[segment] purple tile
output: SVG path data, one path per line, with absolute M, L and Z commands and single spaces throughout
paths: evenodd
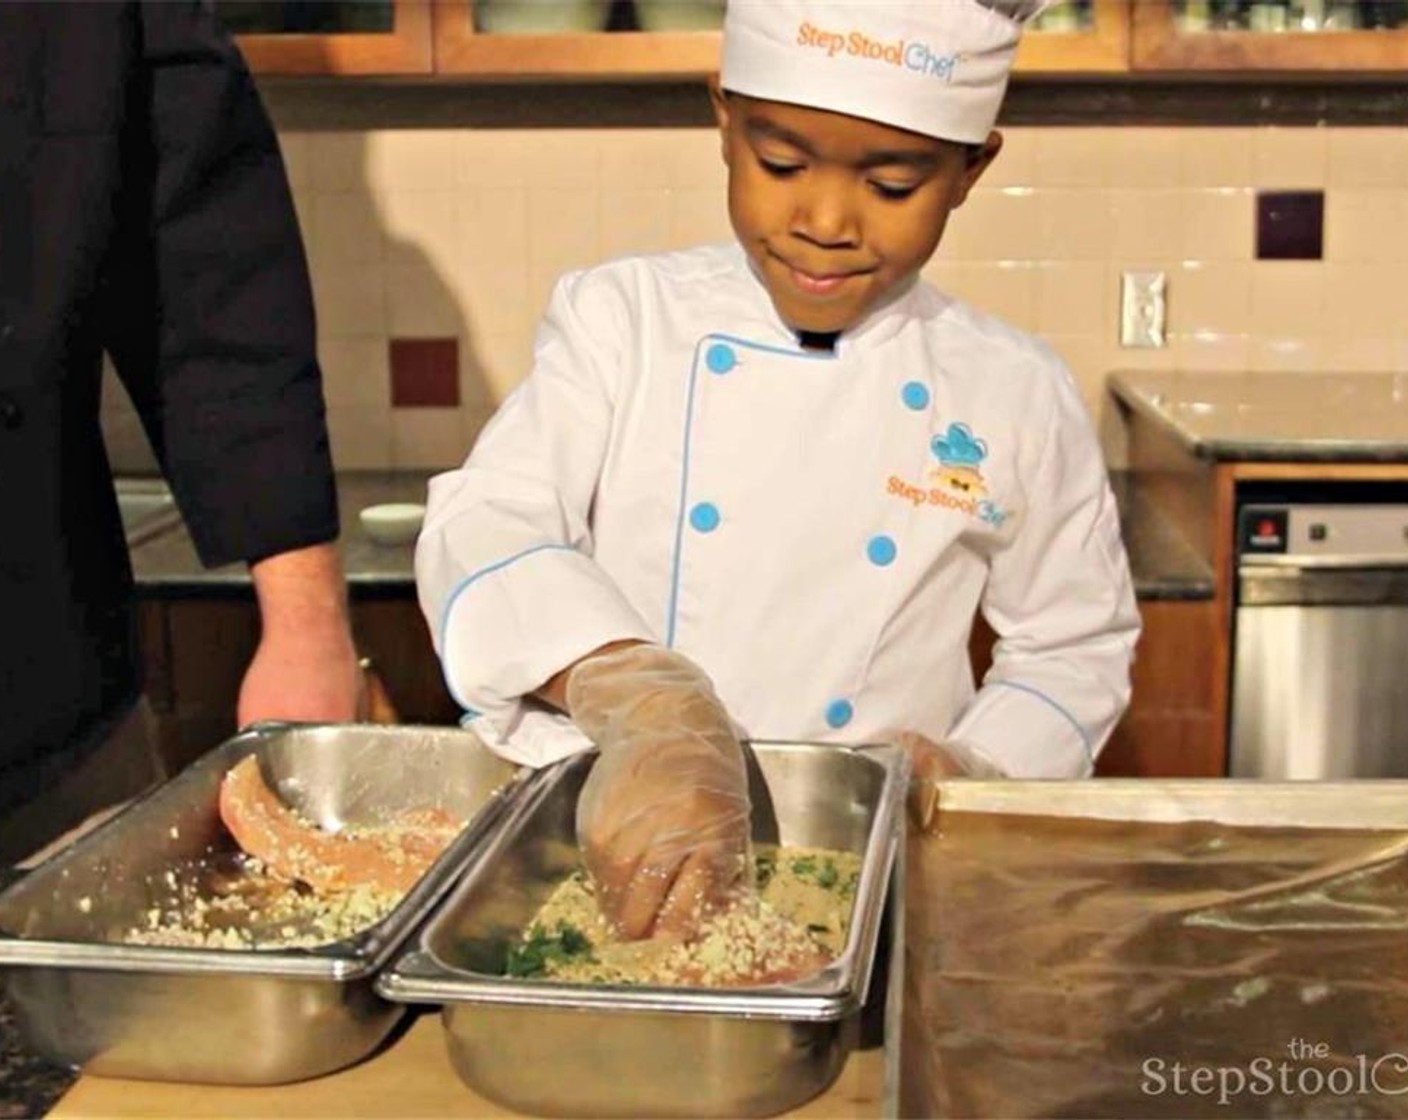
M 1256 196 L 1257 230 L 1257 260 L 1320 260 L 1323 255 L 1324 191 L 1258 191 Z
M 458 341 L 453 338 L 431 339 L 414 339 L 392 338 L 389 342 L 389 358 L 393 407 L 458 407 L 460 402 L 458 366 Z

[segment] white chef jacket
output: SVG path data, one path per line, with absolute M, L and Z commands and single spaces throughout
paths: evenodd
M 877 742 L 902 729 L 966 744 L 1014 776 L 1085 776 L 1128 700 L 1128 672 L 1139 621 L 1106 471 L 1088 418 L 1065 365 L 1040 342 L 917 281 L 841 336 L 833 352 L 800 349 L 738 244 L 732 244 L 619 260 L 561 278 L 535 340 L 534 369 L 487 425 L 463 468 L 434 477 L 415 559 L 419 593 L 451 691 L 486 742 L 511 760 L 541 766 L 589 745 L 568 719 L 527 696 L 568 664 L 613 639 L 646 639 L 676 649 L 706 669 L 730 714 L 750 738 L 844 743 Z M 979 606 L 999 637 L 992 668 L 976 692 L 968 656 L 969 629 Z

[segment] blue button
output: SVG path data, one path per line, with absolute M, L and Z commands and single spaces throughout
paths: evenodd
M 737 357 L 733 348 L 725 344 L 715 343 L 708 348 L 705 357 L 707 368 L 715 374 L 725 374 L 732 370 L 737 363 Z
M 897 547 L 893 539 L 885 534 L 873 536 L 867 543 L 866 552 L 868 558 L 872 564 L 882 567 L 887 566 L 896 559 Z
M 848 700 L 840 699 L 830 703 L 826 709 L 825 718 L 828 725 L 834 729 L 842 728 L 850 722 L 854 713 L 852 704 Z
M 930 391 L 923 383 L 916 381 L 909 381 L 902 388 L 902 399 L 904 404 L 912 410 L 919 411 L 928 407 L 930 400 Z
M 706 533 L 714 531 L 720 523 L 721 517 L 719 510 L 712 502 L 701 502 L 692 507 L 689 514 L 689 520 L 692 527 L 699 532 Z

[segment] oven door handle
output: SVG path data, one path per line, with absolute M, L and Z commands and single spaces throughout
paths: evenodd
M 1283 565 L 1242 565 L 1238 572 L 1238 605 L 1244 607 L 1279 606 L 1332 606 L 1345 605 L 1368 606 L 1408 606 L 1408 567 L 1398 566 L 1368 567 L 1318 567 Z

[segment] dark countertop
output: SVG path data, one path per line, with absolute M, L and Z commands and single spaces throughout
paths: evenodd
M 339 473 L 338 480 L 341 532 L 337 546 L 353 597 L 408 594 L 414 587 L 413 544 L 384 545 L 367 537 L 359 522 L 359 511 L 366 506 L 384 503 L 425 503 L 428 480 L 435 471 L 357 471 Z M 206 570 L 202 565 L 183 525 L 139 544 L 132 552 L 133 569 L 140 593 L 149 596 L 252 595 L 249 567 L 241 562 Z
M 1245 373 L 1142 371 L 1112 372 L 1108 384 L 1115 398 L 1135 413 L 1173 434 L 1192 454 L 1207 460 L 1390 463 L 1408 463 L 1408 373 Z
M 357 512 L 367 505 L 385 502 L 424 502 L 430 472 L 346 472 L 338 476 L 342 530 L 338 545 L 353 597 L 395 596 L 412 594 L 414 586 L 412 544 L 388 546 L 371 541 L 361 529 Z M 1114 472 L 1112 479 L 1136 590 L 1140 599 L 1201 599 L 1212 595 L 1212 571 L 1145 500 L 1123 472 Z M 207 570 L 201 566 L 187 533 L 179 528 L 143 542 L 133 550 L 133 566 L 140 593 L 146 596 L 245 595 L 251 594 L 249 571 L 243 563 Z

